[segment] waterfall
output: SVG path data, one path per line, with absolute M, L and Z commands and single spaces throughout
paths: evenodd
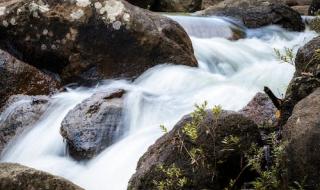
M 47 171 L 66 178 L 83 187 L 90 190 L 125 190 L 129 179 L 134 172 L 138 161 L 143 154 L 162 134 L 160 127 L 163 123 L 170 130 L 183 115 L 193 112 L 194 104 L 200 104 L 207 100 L 209 107 L 219 105 L 228 110 L 239 110 L 248 103 L 257 92 L 262 91 L 264 86 L 268 86 L 279 96 L 285 93 L 286 88 L 294 73 L 294 66 L 280 61 L 275 57 L 274 48 L 282 51 L 286 48 L 292 48 L 295 53 L 298 48 L 313 38 L 316 34 L 311 31 L 299 32 L 289 32 L 276 26 L 272 26 L 256 29 L 247 29 L 224 18 L 212 17 L 169 16 L 181 24 L 186 30 L 191 38 L 199 64 L 198 69 L 185 66 L 164 64 L 148 70 L 133 82 L 122 80 L 105 81 L 93 88 L 83 88 L 69 89 L 65 92 L 52 96 L 50 102 L 50 106 L 33 128 L 9 145 L 1 158 L 1 162 L 17 162 L 35 168 Z M 116 143 L 102 152 L 95 158 L 87 162 L 78 162 L 72 159 L 65 154 L 66 145 L 59 133 L 61 121 L 71 109 L 96 92 L 101 92 L 119 88 L 127 90 L 125 97 L 125 124 L 128 128 L 125 136 Z M 246 38 L 235 41 L 228 40 L 232 32 L 232 27 L 238 27 L 246 32 Z

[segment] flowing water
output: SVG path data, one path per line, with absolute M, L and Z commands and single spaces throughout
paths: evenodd
M 277 60 L 273 48 L 283 51 L 285 47 L 292 48 L 294 52 L 304 44 L 313 38 L 316 34 L 310 31 L 298 33 L 294 32 L 288 32 L 278 27 L 274 26 L 251 30 L 245 29 L 229 19 L 215 17 L 207 18 L 184 16 L 170 16 L 182 25 L 190 35 L 199 64 L 199 68 L 192 68 L 184 66 L 170 65 L 159 65 L 147 71 L 133 82 L 122 80 L 112 80 L 104 81 L 94 88 L 82 88 L 70 89 L 66 92 L 60 93 L 51 97 L 50 106 L 33 128 L 21 136 L 7 147 L 1 159 L 2 162 L 17 162 L 35 168 L 47 171 L 64 177 L 89 190 L 125 190 L 129 179 L 135 171 L 137 161 L 143 154 L 162 134 L 159 126 L 163 124 L 170 129 L 182 116 L 191 112 L 195 103 L 200 104 L 207 100 L 210 107 L 220 104 L 224 109 L 233 110 L 238 110 L 245 106 L 256 93 L 262 90 L 264 86 L 270 87 L 278 96 L 282 96 L 294 72 L 294 66 Z M 61 121 L 71 109 L 96 92 L 108 91 L 121 88 L 129 91 L 125 97 L 125 117 L 123 118 L 128 129 L 124 137 L 101 153 L 95 158 L 87 162 L 76 162 L 66 154 L 66 146 L 59 132 Z M 228 40 L 234 28 L 245 31 L 247 38 L 235 41 Z M 0 123 L 11 113 L 9 108 L 0 115 Z

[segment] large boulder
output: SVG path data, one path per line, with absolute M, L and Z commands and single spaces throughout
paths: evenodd
M 36 68 L 25 63 L 17 59 L 4 51 L 0 50 L 0 87 L 1 85 L 0 92 L 0 109 L 6 101 L 12 95 L 16 94 L 35 95 L 45 95 L 55 91 L 59 88 L 60 85 L 59 82 L 55 80 L 51 77 L 42 72 Z
M 11 97 L 10 97 L 3 109 L 0 112 L 0 154 L 4 149 L 8 142 L 18 136 L 26 129 L 30 126 L 37 122 L 42 115 L 47 109 L 49 105 L 49 98 L 45 96 L 32 96 L 16 95 Z
M 27 62 L 39 68 L 44 68 L 52 72 L 60 74 L 64 82 L 68 82 L 82 79 L 87 80 L 95 80 L 103 78 L 136 77 L 149 68 L 162 63 L 182 64 L 196 67 L 197 62 L 194 56 L 191 40 L 181 26 L 174 21 L 166 17 L 132 5 L 124 0 L 59 1 L 47 0 L 43 1 L 23 0 L 0 4 L 0 7 L 5 5 L 5 9 L 0 16 L 0 46 Z
M 257 125 L 262 126 L 274 126 L 277 120 L 276 115 L 277 109 L 267 95 L 263 93 L 257 93 L 253 99 L 242 109 L 239 112 L 246 116 L 248 118 L 249 118 L 257 124 Z
M 123 101 L 122 96 L 124 91 L 120 90 L 112 93 L 99 93 L 95 94 L 78 105 L 74 109 L 69 112 L 62 122 L 61 127 L 61 134 L 66 141 L 69 154 L 74 158 L 78 160 L 92 158 L 116 141 L 124 133 L 123 112 Z
M 163 189 L 176 189 L 180 183 L 180 189 L 223 189 L 228 186 L 231 179 L 235 179 L 246 164 L 246 160 L 244 154 L 248 152 L 253 143 L 261 144 L 261 140 L 258 128 L 256 124 L 239 113 L 222 111 L 220 114 L 215 114 L 211 111 L 206 111 L 202 118 L 189 115 L 185 116 L 173 129 L 155 142 L 139 160 L 136 172 L 130 180 L 128 189 L 156 189 L 162 184 L 166 185 Z M 256 175 L 250 170 L 244 170 L 235 187 L 245 181 L 249 181 Z M 195 126 L 197 137 L 193 139 L 194 131 L 191 126 L 200 119 L 199 125 Z M 225 143 L 233 138 L 238 140 L 233 141 L 233 145 Z M 169 185 L 173 182 L 173 186 Z
M 299 102 L 294 108 L 292 115 L 284 127 L 284 133 L 283 131 L 284 140 L 288 141 L 288 145 L 286 150 L 288 162 L 287 164 L 288 168 L 288 177 L 289 181 L 294 182 L 294 181 L 301 182 L 306 178 L 304 185 L 308 189 L 320 189 L 320 137 L 319 139 L 320 133 L 320 87 L 311 94 Z
M 301 48 L 298 51 L 295 62 L 296 71 L 292 80 L 289 85 L 284 99 L 281 108 L 281 114 L 280 123 L 281 125 L 285 124 L 287 120 L 290 116 L 295 105 L 301 100 L 306 97 L 310 94 L 316 89 L 320 86 L 320 37 L 316 37 Z
M 41 190 L 39 189 L 46 190 L 82 190 L 82 188 L 78 186 L 67 180 L 57 176 L 52 175 L 48 173 L 17 164 L 6 163 L 2 163 L 0 166 L 0 189 L 7 190 Z
M 266 4 L 268 5 L 251 6 L 253 5 L 243 6 L 245 5 L 213 7 L 196 13 L 198 15 L 202 15 L 209 16 L 213 15 L 222 16 L 232 17 L 238 19 L 243 22 L 246 27 L 251 28 L 257 28 L 273 24 L 282 26 L 284 28 L 294 31 L 302 31 L 306 28 L 299 13 L 287 6 L 282 4 Z

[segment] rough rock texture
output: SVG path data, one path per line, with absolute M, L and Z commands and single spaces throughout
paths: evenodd
M 83 189 L 67 180 L 57 176 L 54 176 L 48 173 L 17 164 L 6 163 L 2 163 L 0 166 L 0 189 L 7 190 L 41 190 L 39 189 L 46 190 L 81 190 Z
M 320 8 L 320 1 L 318 0 L 312 0 L 312 2 L 309 9 L 309 15 L 316 15 Z
M 300 15 L 300 14 L 289 7 L 285 5 L 279 4 L 269 4 L 271 5 L 249 6 L 237 6 L 215 7 L 204 10 L 196 13 L 198 15 L 210 15 L 227 16 L 236 18 L 242 21 L 244 25 L 250 28 L 256 28 L 273 24 L 279 25 L 289 30 L 296 31 L 302 31 L 306 28 Z
M 202 123 L 197 127 L 198 131 L 198 137 L 194 142 L 182 132 L 185 127 L 192 119 L 190 115 L 185 116 L 171 131 L 156 141 L 139 160 L 136 172 L 130 180 L 128 189 L 155 189 L 154 185 L 154 181 L 158 181 L 166 180 L 166 175 L 158 168 L 161 164 L 165 167 L 169 167 L 173 164 L 180 169 L 183 176 L 187 178 L 187 183 L 182 189 L 222 189 L 228 185 L 231 179 L 234 179 L 239 173 L 246 160 L 242 155 L 251 148 L 251 143 L 255 143 L 259 144 L 261 141 L 257 125 L 252 121 L 246 118 L 241 114 L 233 112 L 227 112 L 223 111 L 219 116 L 214 116 L 211 111 L 208 111 Z M 194 148 L 201 147 L 205 161 L 205 166 L 192 163 L 191 159 L 184 147 L 190 151 Z M 231 135 L 239 138 L 238 146 L 226 148 L 222 141 Z M 243 177 L 239 179 L 240 183 L 250 179 L 254 175 L 249 171 L 245 170 Z
M 270 125 L 271 126 L 276 123 L 276 113 L 277 109 L 267 95 L 263 93 L 257 93 L 253 99 L 241 110 L 239 112 L 243 114 L 247 117 L 251 119 L 253 121 L 258 125 L 262 126 L 266 125 Z
M 118 91 L 111 93 L 99 93 L 95 94 L 78 105 L 74 109 L 70 111 L 64 119 L 61 125 L 61 134 L 66 140 L 68 147 L 69 154 L 74 158 L 79 160 L 84 159 L 89 159 L 95 156 L 107 147 L 116 141 L 124 132 L 123 117 L 123 101 L 121 97 L 125 91 Z
M 298 5 L 296 6 L 292 6 L 291 8 L 296 11 L 302 15 L 308 15 L 309 6 L 307 5 L 301 5 L 303 6 Z
M 284 127 L 284 139 L 288 141 L 287 154 L 288 164 L 287 162 L 288 169 L 288 173 L 289 181 L 300 181 L 307 177 L 305 185 L 306 189 L 319 189 L 320 187 L 320 138 L 320 88 L 319 88 L 313 92 L 313 93 L 302 100 L 295 106 L 292 115 L 289 119 L 287 123 Z
M 316 37 L 308 43 L 303 47 L 299 49 L 296 58 L 295 63 L 296 71 L 293 78 L 288 87 L 285 98 L 282 105 L 280 123 L 281 125 L 285 124 L 287 120 L 290 116 L 295 105 L 301 100 L 313 92 L 316 88 L 320 87 L 320 51 L 317 49 L 320 49 L 320 37 Z
M 157 0 L 152 8 L 152 10 L 156 11 L 165 12 L 192 12 L 197 11 L 201 9 L 202 1 L 203 0 Z
M 27 64 L 17 59 L 4 51 L 0 50 L 0 98 L 0 109 L 6 101 L 12 95 L 16 94 L 35 95 L 43 95 L 48 94 L 56 90 L 60 86 L 59 82 L 58 82 L 49 76 L 40 71 L 34 67 Z
M 10 97 L 3 109 L 0 112 L 0 155 L 3 150 L 5 146 L 11 140 L 15 137 L 22 133 L 22 131 L 36 122 L 41 116 L 45 112 L 49 105 L 49 101 L 48 97 L 44 96 L 32 96 L 16 95 L 11 97 Z
M 0 46 L 4 48 L 28 63 L 40 68 L 44 68 L 52 72 L 60 74 L 64 82 L 69 82 L 81 79 L 88 80 L 96 80 L 102 78 L 133 77 L 137 76 L 152 66 L 163 63 L 182 64 L 192 66 L 197 65 L 190 39 L 180 25 L 168 18 L 134 6 L 123 0 L 91 0 L 89 5 L 84 1 L 60 1 L 46 0 L 42 3 L 29 0 L 17 0 L 7 6 L 0 18 Z

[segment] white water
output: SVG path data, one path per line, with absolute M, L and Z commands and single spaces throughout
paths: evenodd
M 264 86 L 268 86 L 280 96 L 284 93 L 294 71 L 294 66 L 278 61 L 274 56 L 273 47 L 281 50 L 285 47 L 297 49 L 316 35 L 312 32 L 297 33 L 288 32 L 273 26 L 261 29 L 247 31 L 248 38 L 236 41 L 228 41 L 217 34 L 216 27 L 229 27 L 219 25 L 215 26 L 215 22 L 206 18 L 200 22 L 205 23 L 199 32 L 201 38 L 191 37 L 195 50 L 196 57 L 199 61 L 199 68 L 192 68 L 184 66 L 160 65 L 149 70 L 132 83 L 125 81 L 107 81 L 95 88 L 87 89 L 83 88 L 71 89 L 67 92 L 53 96 L 48 110 L 34 127 L 11 145 L 7 149 L 2 157 L 2 162 L 17 162 L 58 175 L 65 177 L 77 184 L 89 190 L 121 190 L 126 189 L 128 180 L 134 172 L 138 160 L 151 144 L 162 135 L 159 125 L 163 124 L 170 129 L 184 115 L 191 112 L 195 103 L 201 104 L 207 99 L 209 107 L 220 104 L 224 109 L 233 110 L 238 110 L 245 106 L 256 93 L 262 90 Z M 123 87 L 129 92 L 125 98 L 125 121 L 128 131 L 124 138 L 104 151 L 96 158 L 86 163 L 78 163 L 65 155 L 65 145 L 59 133 L 60 124 L 67 112 L 95 92 L 106 91 Z M 183 20 L 185 26 L 193 28 L 192 32 L 197 34 L 197 30 L 201 25 L 193 27 L 194 18 L 186 17 L 177 17 L 178 21 Z M 204 38 L 206 32 L 210 34 L 210 38 Z

